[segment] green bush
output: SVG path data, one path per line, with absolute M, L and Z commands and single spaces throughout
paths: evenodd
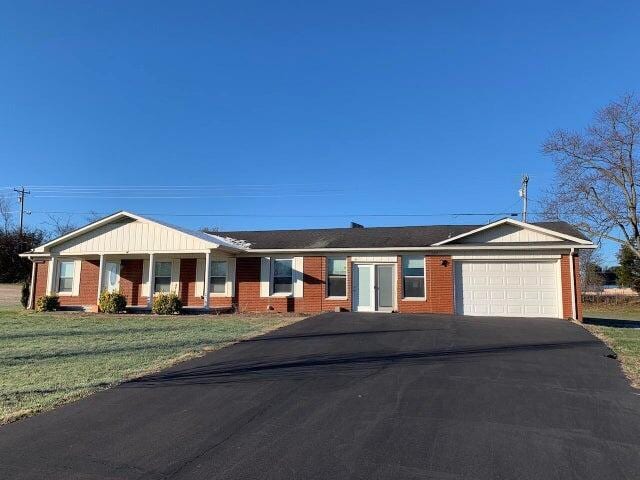
M 154 297 L 152 309 L 153 313 L 164 315 L 179 314 L 182 308 L 182 304 L 178 296 L 174 293 L 160 293 Z
M 27 308 L 29 300 L 30 292 L 30 282 L 28 281 L 24 281 L 21 288 L 21 303 L 24 308 Z
M 126 308 L 127 301 L 125 296 L 119 292 L 109 292 L 105 290 L 100 294 L 99 303 L 99 311 L 106 313 L 117 313 L 124 312 Z
M 54 311 L 60 309 L 59 297 L 56 295 L 45 295 L 37 299 L 36 306 L 36 312 Z

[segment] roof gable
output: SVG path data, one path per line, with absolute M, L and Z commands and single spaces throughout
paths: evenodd
M 104 218 L 68 234 L 60 237 L 35 249 L 36 253 L 43 253 L 49 251 L 60 254 L 123 253 L 202 250 L 221 248 L 240 251 L 241 247 L 233 243 L 229 239 L 176 227 L 144 217 L 123 211 Z
M 470 244 L 505 243 L 515 244 L 522 243 L 543 243 L 566 242 L 568 241 L 580 244 L 591 244 L 590 241 L 576 235 L 571 235 L 540 225 L 522 222 L 509 218 L 505 218 L 439 242 L 435 243 L 434 246 L 458 244 Z

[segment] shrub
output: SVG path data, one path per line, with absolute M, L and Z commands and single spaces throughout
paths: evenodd
M 21 292 L 21 300 L 20 298 L 21 303 L 24 308 L 27 308 L 29 300 L 30 292 L 30 285 L 29 281 L 24 281 L 22 285 Z
M 178 296 L 174 293 L 161 293 L 154 297 L 152 311 L 157 314 L 162 315 L 179 314 L 182 308 L 182 304 Z
M 37 299 L 36 306 L 36 312 L 54 311 L 60 309 L 59 297 L 56 295 L 45 295 Z
M 105 290 L 100 294 L 99 303 L 99 311 L 106 313 L 117 313 L 124 312 L 126 308 L 126 297 L 119 292 L 109 292 Z

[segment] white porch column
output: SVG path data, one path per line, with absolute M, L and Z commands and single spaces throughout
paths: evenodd
M 30 282 L 30 288 L 27 309 L 32 309 L 34 308 L 35 300 L 35 294 L 34 290 L 35 286 L 36 264 L 34 258 L 29 258 L 32 262 L 32 272 Z
M 149 294 L 147 308 L 151 309 L 152 307 L 154 292 L 155 265 L 155 260 L 154 253 L 151 253 L 149 257 L 148 281 L 149 289 Z
M 204 309 L 209 309 L 210 285 L 210 252 L 205 252 L 205 261 L 203 291 L 204 300 L 203 303 Z
M 99 304 L 100 295 L 102 291 L 103 278 L 104 264 L 104 254 L 100 254 L 99 263 L 98 287 L 97 290 L 97 301 Z

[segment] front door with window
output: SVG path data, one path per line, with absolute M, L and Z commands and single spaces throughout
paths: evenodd
M 106 262 L 105 268 L 106 284 L 106 290 L 109 292 L 119 291 L 120 269 L 120 262 Z
M 385 312 L 393 312 L 395 303 L 395 288 L 394 275 L 395 269 L 394 265 L 378 264 L 358 264 L 356 262 L 353 266 L 353 286 L 352 288 L 353 310 L 361 312 L 372 312 L 376 311 Z

